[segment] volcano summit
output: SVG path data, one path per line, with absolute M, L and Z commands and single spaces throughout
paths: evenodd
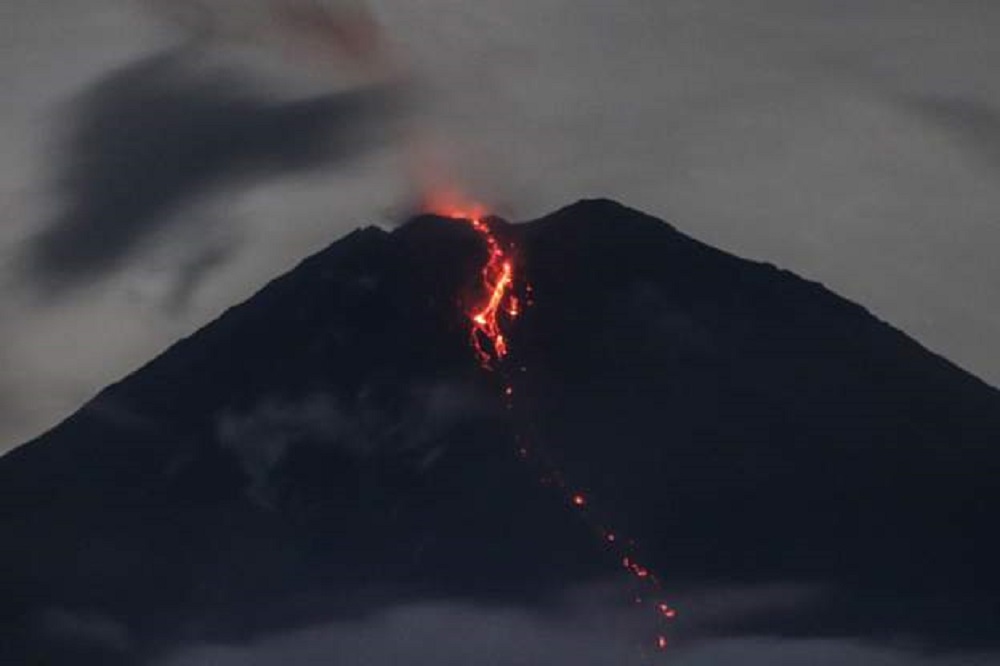
M 366 622 L 387 622 L 384 612 L 434 602 L 543 614 L 578 587 L 600 582 L 649 595 L 634 579 L 657 576 L 657 589 L 681 606 L 670 639 L 680 646 L 736 637 L 848 640 L 958 655 L 1000 647 L 995 517 L 1000 509 L 1000 393 L 824 287 L 766 264 L 742 260 L 697 242 L 663 222 L 607 200 L 590 200 L 523 224 L 487 222 L 518 266 L 514 274 L 485 272 L 492 253 L 478 227 L 433 215 L 420 216 L 391 232 L 367 227 L 338 241 L 98 396 L 57 427 L 0 459 L 0 632 L 4 663 L 85 664 L 166 663 L 190 645 L 242 645 L 330 622 L 352 627 L 353 647 L 329 659 L 340 664 L 377 664 L 362 644 Z M 513 290 L 496 305 L 506 348 L 470 349 L 470 307 L 504 278 Z M 414 627 L 403 664 L 442 663 L 441 649 Z M 709 591 L 733 590 L 723 603 Z M 449 640 L 477 641 L 471 630 Z M 484 370 L 482 353 L 498 363 Z

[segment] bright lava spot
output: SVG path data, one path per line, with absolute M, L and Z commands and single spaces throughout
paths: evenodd
M 662 602 L 658 604 L 658 609 L 661 614 L 664 617 L 668 619 L 672 619 L 676 618 L 677 613 L 675 609 L 670 608 L 668 604 Z
M 572 496 L 572 502 L 574 506 L 582 507 L 586 505 L 586 499 L 583 495 L 578 493 Z
M 656 642 L 658 650 L 664 650 L 668 647 L 668 642 L 666 637 L 662 635 L 659 635 Z

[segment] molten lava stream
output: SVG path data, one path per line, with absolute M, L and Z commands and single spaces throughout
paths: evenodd
M 488 223 L 478 213 L 467 216 L 456 210 L 450 216 L 454 219 L 469 224 L 480 236 L 486 245 L 487 259 L 481 270 L 481 287 L 484 293 L 482 300 L 472 308 L 469 314 L 471 324 L 470 339 L 480 365 L 486 370 L 496 370 L 498 365 L 508 354 L 507 339 L 502 329 L 502 319 L 512 321 L 520 315 L 520 303 L 514 291 L 514 263 L 509 250 L 504 248 Z
M 483 297 L 469 312 L 471 345 L 482 368 L 500 375 L 503 382 L 503 393 L 508 409 L 514 408 L 514 385 L 502 364 L 509 354 L 508 340 L 502 325 L 515 321 L 520 314 L 520 302 L 515 292 L 515 263 L 512 258 L 513 247 L 502 245 L 487 221 L 478 213 L 465 215 L 459 210 L 451 210 L 448 216 L 470 225 L 482 238 L 487 250 L 487 260 L 480 272 Z M 559 468 L 543 452 L 533 437 L 529 440 L 523 432 L 516 436 L 518 457 L 526 463 L 531 463 L 541 470 L 539 481 L 543 486 L 552 486 L 563 493 L 568 507 L 576 510 L 598 536 L 604 546 L 617 556 L 623 567 L 633 579 L 655 598 L 661 594 L 661 580 L 647 567 L 639 563 L 635 554 L 635 543 L 630 539 L 623 538 L 604 521 L 597 521 L 588 496 L 568 484 Z M 676 610 L 664 602 L 652 600 L 659 624 L 676 618 Z M 655 636 L 653 646 L 662 652 L 669 643 L 663 632 Z M 640 593 L 634 598 L 639 605 L 647 601 Z

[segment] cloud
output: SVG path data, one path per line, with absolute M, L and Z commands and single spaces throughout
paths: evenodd
M 344 666 L 385 666 L 405 663 L 414 666 L 522 666 L 528 664 L 578 666 L 635 665 L 655 663 L 651 644 L 658 632 L 643 610 L 623 601 L 620 587 L 606 583 L 573 589 L 548 607 L 534 608 L 437 601 L 396 605 L 362 620 L 327 623 L 264 637 L 244 644 L 201 644 L 179 647 L 155 666 L 308 666 L 319 663 L 335 663 Z M 966 653 L 927 655 L 900 646 L 872 644 L 849 638 L 827 639 L 788 639 L 771 636 L 699 638 L 688 634 L 683 624 L 671 633 L 672 646 L 661 661 L 676 666 L 799 666 L 806 663 L 823 666 L 987 666 L 999 655 Z M 777 596 L 788 602 L 787 586 L 776 586 L 785 592 L 760 596 L 746 594 L 748 590 L 717 590 L 694 595 L 694 599 L 716 598 L 716 612 L 730 600 L 739 599 L 728 617 L 766 612 Z
M 906 102 L 908 107 L 924 117 L 944 127 L 960 140 L 972 152 L 980 156 L 994 166 L 1000 168 L 1000 107 L 985 100 L 969 97 L 923 96 L 909 98 Z
M 81 98 L 63 154 L 60 179 L 64 211 L 27 247 L 26 265 L 33 281 L 56 292 L 100 277 L 126 263 L 164 228 L 182 223 L 183 205 L 232 181 L 300 170 L 357 155 L 374 144 L 369 120 L 384 116 L 390 97 L 388 90 L 373 88 L 324 94 L 293 100 L 277 99 L 230 72 L 200 71 L 190 65 L 188 52 L 180 48 L 151 56 L 109 74 Z
M 643 663 L 639 645 L 651 641 L 656 634 L 649 634 L 645 616 L 610 587 L 596 586 L 572 591 L 547 608 L 497 606 L 442 600 L 399 604 L 360 620 L 332 622 L 261 638 L 242 645 L 205 644 L 184 646 L 155 666 L 247 665 L 262 666 L 280 663 L 289 666 L 322 663 L 374 666 L 404 664 L 419 666 L 546 664 L 572 663 L 576 666 L 630 665 Z
M 760 633 L 763 627 L 778 628 L 784 618 L 805 614 L 823 602 L 826 592 L 821 586 L 787 582 L 775 582 L 752 585 L 707 587 L 696 588 L 672 596 L 672 604 L 684 610 L 684 634 L 699 639 L 730 636 L 736 633 L 743 634 Z
M 239 461 L 249 480 L 248 496 L 268 508 L 273 502 L 269 481 L 271 473 L 284 457 L 290 445 L 297 439 L 332 440 L 342 435 L 347 421 L 336 399 L 324 394 L 317 394 L 296 402 L 266 400 L 248 413 L 225 412 L 217 419 L 216 436 L 222 446 L 236 453 Z
M 41 612 L 37 620 L 37 630 L 50 639 L 57 641 L 107 649 L 116 652 L 125 652 L 129 647 L 130 641 L 128 628 L 123 624 L 103 614 L 92 612 L 72 612 L 65 609 L 53 608 Z
M 378 59 L 384 50 L 379 28 L 364 0 L 144 0 L 163 17 L 187 33 L 203 39 L 256 42 L 285 40 L 296 46 L 322 47 L 327 56 L 335 53 L 353 59 L 359 63 Z
M 216 418 L 216 439 L 222 446 L 235 454 L 249 481 L 247 495 L 261 505 L 273 508 L 275 493 L 271 478 L 293 445 L 313 443 L 335 447 L 352 457 L 363 458 L 386 454 L 408 456 L 419 470 L 431 467 L 443 451 L 438 443 L 445 432 L 459 424 L 480 417 L 491 403 L 467 387 L 442 382 L 405 388 L 369 383 L 353 401 L 346 401 L 327 393 L 318 393 L 294 399 L 265 397 L 247 411 L 225 411 Z
M 156 666 L 308 666 L 327 662 L 347 666 L 386 666 L 404 663 L 413 666 L 523 666 L 536 663 L 551 666 L 637 666 L 654 662 L 644 655 L 640 636 L 632 644 L 624 637 L 609 636 L 607 632 L 582 631 L 577 627 L 524 615 L 457 608 L 428 608 L 396 612 L 377 623 L 357 626 L 330 625 L 276 637 L 246 646 L 200 646 L 179 652 Z M 906 649 L 872 645 L 850 639 L 720 639 L 685 645 L 682 638 L 659 659 L 662 663 L 677 666 L 924 666 L 992 666 L 1000 655 L 995 653 L 936 655 L 922 655 Z
M 167 310 L 174 312 L 180 310 L 187 306 L 191 298 L 204 278 L 223 265 L 231 258 L 236 250 L 232 245 L 217 243 L 201 249 L 185 260 L 181 261 L 177 270 L 177 276 L 167 302 Z
M 677 666 L 799 666 L 806 664 L 817 666 L 984 666 L 996 662 L 998 654 L 961 654 L 927 655 L 900 647 L 877 645 L 851 639 L 816 639 L 743 638 L 714 640 L 679 649 L 672 662 Z

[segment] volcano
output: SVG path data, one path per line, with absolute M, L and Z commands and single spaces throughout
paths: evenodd
M 353 623 L 389 607 L 427 599 L 451 599 L 504 607 L 543 607 L 571 586 L 636 572 L 608 542 L 626 534 L 666 594 L 689 595 L 706 586 L 746 588 L 778 582 L 814 591 L 780 609 L 701 622 L 695 601 L 682 608 L 670 641 L 696 635 L 834 637 L 900 641 L 938 651 L 997 648 L 1000 545 L 992 538 L 1000 502 L 1000 393 L 823 286 L 772 266 L 740 259 L 697 242 L 661 221 L 608 200 L 587 200 L 525 224 L 487 223 L 515 252 L 518 271 L 512 282 L 524 305 L 516 321 L 506 321 L 504 371 L 486 369 L 469 341 L 469 304 L 482 297 L 479 279 L 489 251 L 476 227 L 435 215 L 420 215 L 395 230 L 360 229 L 331 245 L 92 400 L 56 428 L 0 458 L 0 629 L 3 664 L 151 664 L 183 643 L 238 643 L 332 619 Z M 544 464 L 523 461 L 524 437 L 544 451 Z M 516 411 L 503 394 L 516 387 Z

